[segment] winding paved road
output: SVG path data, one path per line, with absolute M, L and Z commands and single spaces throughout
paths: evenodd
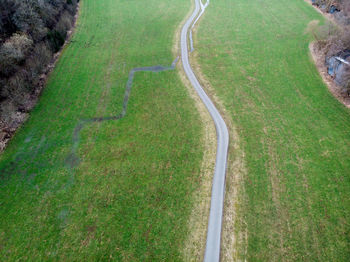
M 198 15 L 200 8 L 201 10 L 200 16 L 204 11 L 203 5 L 199 0 L 195 0 L 195 10 L 186 22 L 181 31 L 181 56 L 184 70 L 189 80 L 208 110 L 215 124 L 217 135 L 217 151 L 215 168 L 212 187 L 212 193 L 210 211 L 207 235 L 206 247 L 204 261 L 207 262 L 214 262 L 219 261 L 220 255 L 220 245 L 223 211 L 225 184 L 225 177 L 227 162 L 227 157 L 229 138 L 228 129 L 223 119 L 213 103 L 202 88 L 193 71 L 189 63 L 188 53 L 187 36 L 192 23 Z

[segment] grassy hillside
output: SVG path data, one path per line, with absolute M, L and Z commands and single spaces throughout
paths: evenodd
M 244 240 L 236 244 L 240 259 L 246 258 L 250 261 L 348 261 L 350 254 L 350 156 L 350 112 L 333 98 L 322 81 L 309 55 L 308 44 L 310 40 L 304 33 L 308 23 L 315 19 L 324 20 L 316 11 L 302 0 L 271 0 L 267 1 L 251 0 L 215 0 L 210 4 L 200 25 L 196 39 L 198 59 L 203 72 L 222 101 L 238 131 L 245 158 L 244 188 L 246 193 L 244 199 L 237 208 L 239 213 L 236 221 L 244 221 L 235 225 L 236 233 L 247 231 L 247 246 Z
M 66 261 L 95 261 L 99 260 L 138 261 L 180 261 L 181 249 L 188 232 L 187 219 L 192 207 L 191 194 L 199 183 L 199 168 L 202 156 L 201 135 L 201 124 L 193 103 L 175 71 L 158 72 L 136 72 L 131 93 L 126 116 L 121 119 L 86 124 L 78 134 L 73 134 L 82 119 L 115 116 L 121 114 L 125 89 L 129 72 L 134 67 L 161 65 L 170 66 L 175 57 L 171 52 L 176 28 L 186 15 L 191 5 L 189 0 L 165 1 L 82 0 L 77 29 L 71 43 L 61 57 L 38 104 L 25 125 L 18 132 L 0 159 L 0 261 L 24 260 L 29 261 L 53 260 Z

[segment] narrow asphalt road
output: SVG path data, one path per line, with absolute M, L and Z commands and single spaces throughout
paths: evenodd
M 188 53 L 187 36 L 192 23 L 197 16 L 201 6 L 203 6 L 200 0 L 195 0 L 195 10 L 183 26 L 181 33 L 181 56 L 184 70 L 189 80 L 208 110 L 215 124 L 217 136 L 217 148 L 216 161 L 212 187 L 212 191 L 210 211 L 207 235 L 206 247 L 204 261 L 207 262 L 215 262 L 220 260 L 220 246 L 222 223 L 225 185 L 225 178 L 227 162 L 227 157 L 229 138 L 228 129 L 223 119 L 213 103 L 202 88 L 195 75 L 189 63 Z

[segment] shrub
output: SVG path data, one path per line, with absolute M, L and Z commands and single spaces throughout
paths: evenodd
M 53 51 L 56 52 L 61 48 L 65 41 L 66 35 L 67 37 L 67 32 L 72 26 L 72 17 L 66 10 L 61 16 L 60 20 L 57 23 L 54 29 L 53 30 L 49 32 L 47 36 L 50 43 Z
M 46 3 L 48 2 L 40 1 L 39 0 L 40 5 L 39 3 L 38 13 L 46 27 L 50 30 L 54 28 L 54 27 L 57 22 L 57 18 L 58 20 L 60 10 L 49 4 Z
M 33 93 L 33 92 L 39 84 L 41 80 L 40 78 L 41 76 L 45 71 L 52 58 L 52 53 L 50 49 L 46 43 L 41 43 L 34 48 L 33 53 L 27 60 L 25 66 L 27 73 L 26 77 L 29 82 L 27 88 L 29 92 Z
M 73 16 L 75 15 L 75 12 L 77 4 L 80 1 L 76 0 L 71 0 L 71 4 L 70 2 L 69 4 L 67 0 L 67 8 L 66 8 L 69 13 Z
M 349 95 L 350 93 L 350 67 L 348 67 L 348 69 L 346 71 L 345 75 L 344 79 L 345 77 L 345 82 L 346 82 L 345 86 L 348 91 Z
M 346 29 L 346 28 L 340 31 L 339 31 L 328 38 L 327 43 L 325 50 L 325 52 L 327 56 L 331 56 L 336 54 L 347 49 L 350 49 L 350 35 L 347 33 L 346 32 L 350 29 Z
M 337 37 L 340 33 L 336 26 L 332 23 L 327 21 L 324 25 L 319 25 L 319 21 L 317 20 L 312 20 L 308 25 L 305 31 L 307 33 L 311 34 L 316 41 L 320 42 L 325 41 L 331 37 L 336 35 Z
M 4 75 L 10 75 L 25 58 L 32 46 L 33 42 L 27 35 L 23 34 L 15 34 L 10 38 L 1 46 L 0 51 L 0 73 Z
M 0 38 L 2 37 L 5 39 L 10 36 L 15 32 L 17 31 L 17 29 L 15 25 L 14 25 L 12 21 L 12 17 L 18 6 L 15 1 L 9 0 L 0 0 Z
M 2 91 L 2 96 L 6 97 L 8 99 L 12 102 L 12 104 L 24 111 L 29 108 L 30 99 L 29 85 L 27 73 L 27 72 L 23 70 L 19 71 L 8 79 L 4 88 Z
M 11 123 L 14 117 L 13 115 L 16 111 L 16 107 L 12 102 L 12 101 L 8 99 L 8 100 L 3 101 L 0 106 L 0 116 L 3 122 L 7 123 L 7 125 L 11 125 Z
M 44 25 L 37 12 L 26 2 L 25 2 L 18 7 L 12 18 L 13 22 L 20 31 L 25 32 L 31 36 L 35 42 L 37 42 L 41 40 L 45 37 L 47 33 L 47 29 Z
M 24 67 L 29 68 L 35 70 L 39 76 L 43 72 L 45 68 L 50 62 L 53 54 L 48 45 L 46 42 L 42 42 L 35 47 L 31 56 L 26 62 L 26 66 Z
M 48 33 L 47 37 L 54 52 L 58 52 L 61 46 L 64 44 L 65 40 L 65 36 L 63 35 L 59 32 L 55 30 L 53 30 Z
M 68 31 L 69 31 L 72 26 L 73 18 L 66 10 L 61 16 L 60 20 L 58 22 L 55 27 L 55 30 L 59 32 L 60 34 L 64 36 L 65 39 L 67 32 Z

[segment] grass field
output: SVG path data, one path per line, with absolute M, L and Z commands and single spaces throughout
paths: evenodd
M 198 61 L 205 77 L 210 83 L 221 100 L 239 135 L 240 145 L 244 152 L 244 164 L 247 172 L 242 175 L 245 194 L 236 208 L 237 214 L 235 227 L 236 243 L 231 247 L 224 247 L 225 252 L 236 252 L 235 258 L 251 261 L 350 261 L 350 115 L 348 110 L 333 98 L 322 81 L 309 55 L 308 45 L 311 38 L 303 33 L 309 22 L 314 19 L 323 20 L 320 14 L 302 0 L 271 0 L 267 1 L 251 0 L 216 0 L 211 2 L 200 24 L 195 39 Z M 227 183 L 227 192 L 233 184 Z M 229 172 L 228 182 L 233 174 Z M 233 254 L 222 254 L 227 257 Z
M 156 73 L 148 72 L 136 72 L 126 115 L 123 119 L 86 124 L 80 131 L 78 143 L 73 141 L 75 128 L 81 119 L 113 116 L 121 114 L 125 88 L 131 68 L 160 65 L 170 66 L 175 57 L 172 52 L 175 31 L 190 9 L 191 2 L 187 0 L 163 1 L 83 0 L 75 34 L 50 77 L 39 103 L 33 111 L 30 118 L 18 132 L 0 158 L 0 217 L 0 261 L 7 261 L 179 261 L 188 230 L 187 220 L 193 206 L 192 193 L 200 183 L 199 172 L 202 156 L 201 134 L 202 126 L 194 104 L 180 80 L 176 70 Z M 70 158 L 72 150 L 78 152 L 75 159 Z

